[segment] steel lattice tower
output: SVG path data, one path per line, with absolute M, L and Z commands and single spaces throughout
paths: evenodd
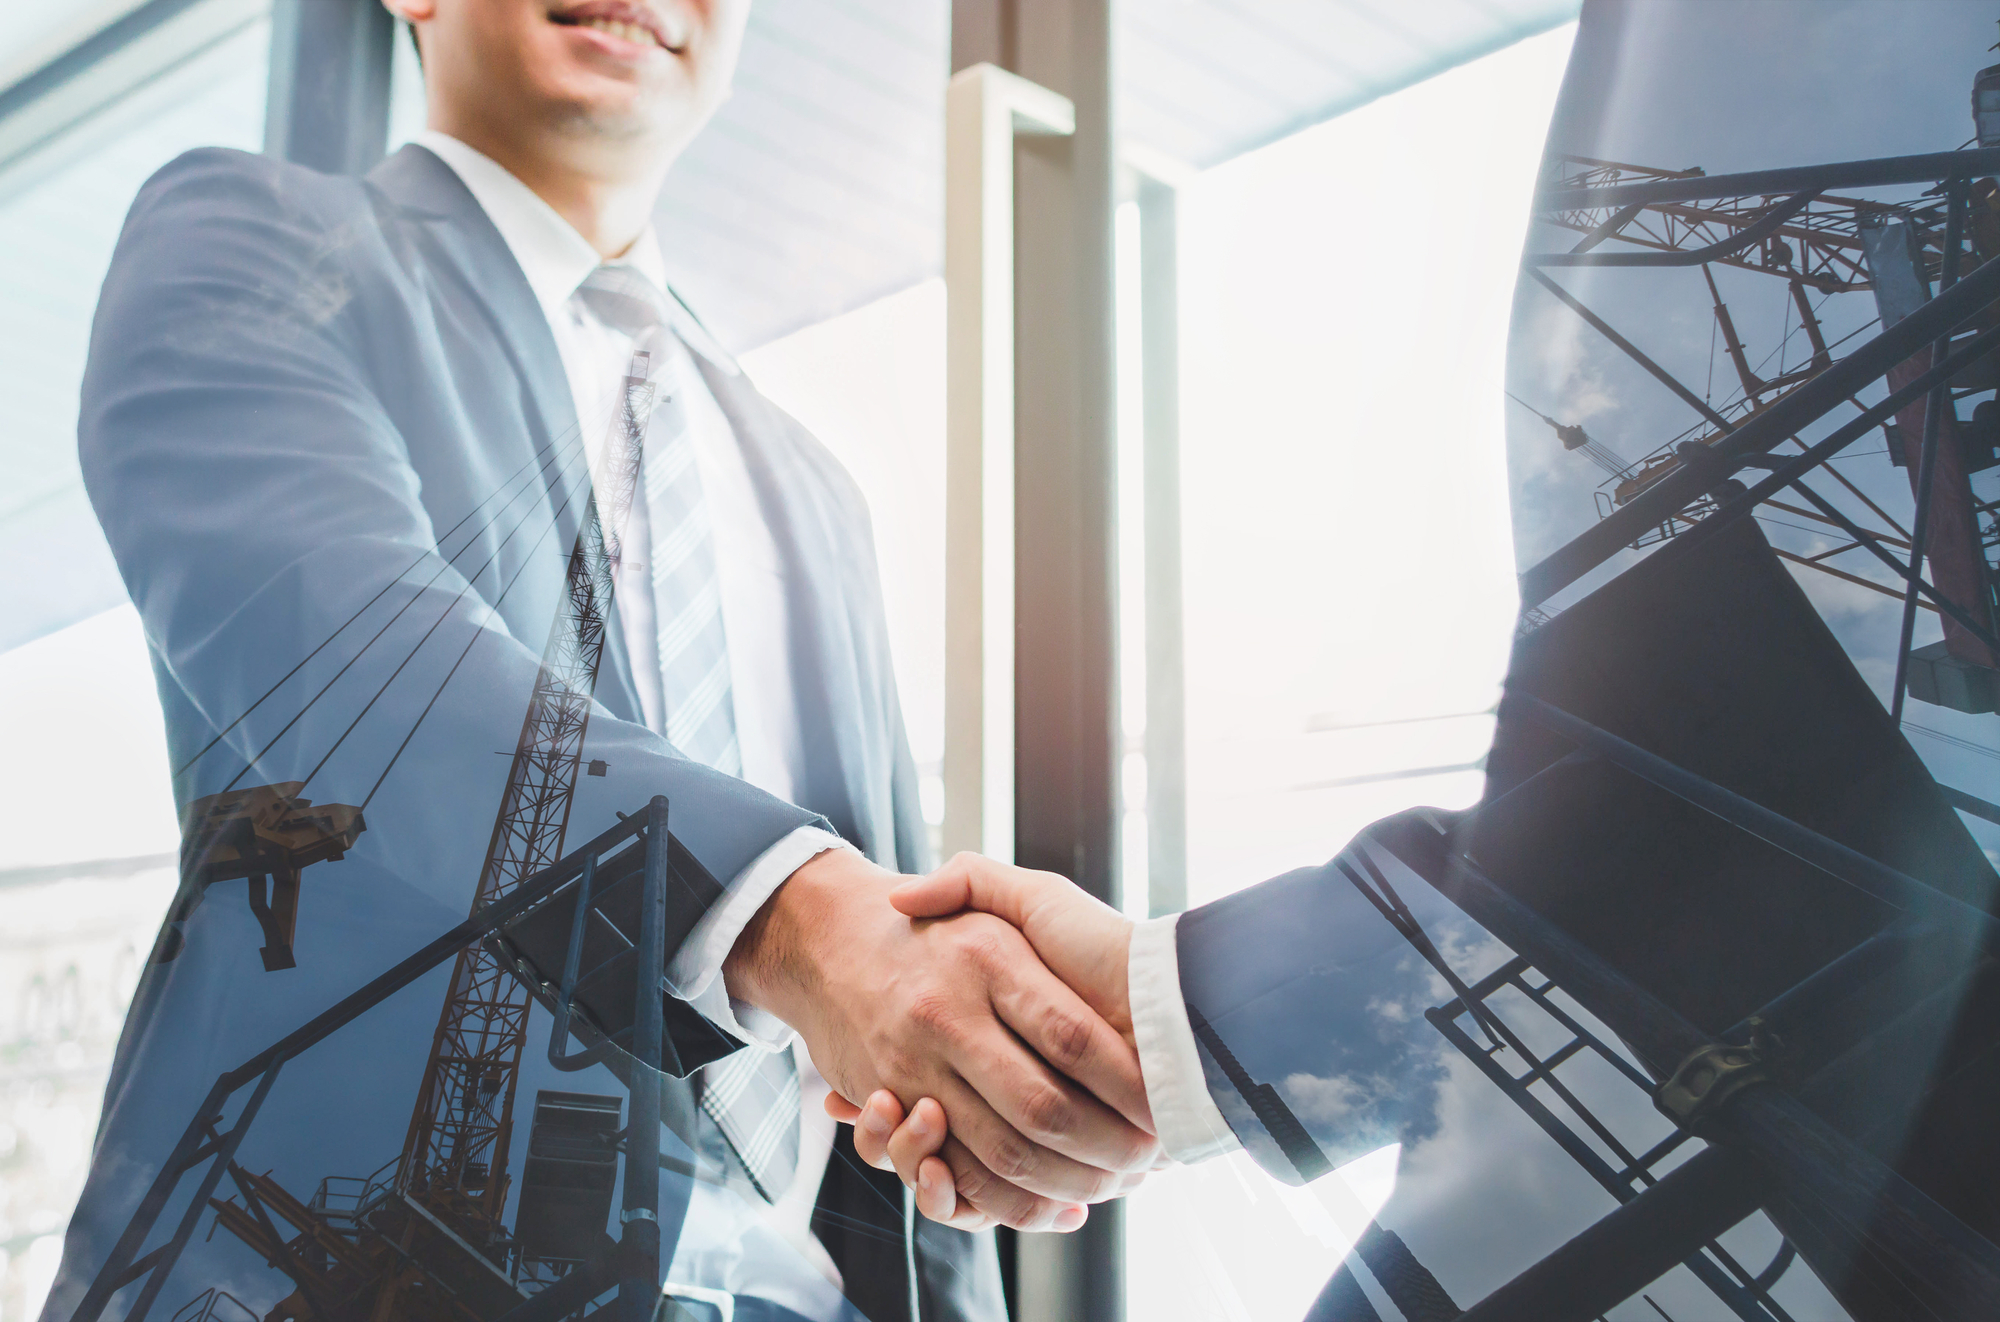
M 621 534 L 633 498 L 645 429 L 654 401 L 647 353 L 637 352 L 624 383 L 617 444 L 606 460 L 601 493 L 592 492 L 567 563 L 564 589 L 530 699 L 471 907 L 476 913 L 561 856 L 596 681 L 604 647 L 605 619 L 621 554 Z M 475 944 L 458 955 L 405 1141 L 397 1181 L 403 1191 L 453 1220 L 482 1247 L 497 1233 L 507 1193 L 506 1171 L 514 1102 L 530 1004 L 528 992 L 487 950 Z

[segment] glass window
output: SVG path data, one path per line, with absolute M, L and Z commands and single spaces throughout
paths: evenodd
M 0 350 L 0 398 L 7 399 L 8 425 L 0 431 L 0 550 L 8 565 L 0 585 L 1 684 L 10 696 L 0 716 L 0 742 L 14 753 L 0 779 L 6 826 L 0 842 L 0 1061 L 0 1322 L 36 1317 L 58 1262 L 61 1231 L 84 1177 L 104 1082 L 137 973 L 174 889 L 176 838 L 161 722 L 141 632 L 82 491 L 75 442 L 77 401 L 96 296 L 131 199 L 146 178 L 181 151 L 209 144 L 256 150 L 261 145 L 269 30 L 261 19 L 238 28 L 0 173 Z
M 1188 905 L 1199 905 L 1293 868 L 1325 862 L 1366 824 L 1417 803 L 1457 809 L 1476 802 L 1516 603 L 1504 457 L 1502 375 L 1513 282 L 1545 130 L 1574 29 L 1564 26 L 1205 172 L 1180 192 L 1182 522 L 1188 786 Z M 1364 1206 L 1379 1209 L 1396 1183 L 1397 1152 L 1388 1148 L 1302 1190 L 1281 1186 L 1242 1155 L 1159 1173 L 1129 1199 L 1126 1241 L 1128 1316 L 1138 1319 L 1301 1317 L 1347 1248 L 1330 1184 L 1342 1179 Z M 1128 847 L 1127 897 L 1146 881 Z M 1143 707 L 1126 695 L 1129 746 Z M 1129 440 L 1121 464 L 1141 462 Z

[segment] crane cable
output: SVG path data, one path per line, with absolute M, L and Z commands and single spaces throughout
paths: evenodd
M 512 485 L 536 461 L 533 455 L 445 533 L 436 538 L 436 547 L 421 552 L 410 564 L 337 627 L 328 636 L 174 771 L 174 778 L 183 775 L 315 658 L 370 608 L 429 558 L 442 551 L 444 544 L 484 507 Z M 469 535 L 465 543 L 445 561 L 446 567 L 455 562 L 498 517 L 498 511 Z M 540 451 L 544 471 L 551 458 L 574 439 L 577 428 L 573 427 L 547 449 Z M 422 586 L 427 587 L 442 573 L 441 569 Z
M 234 788 L 319 701 L 403 615 L 423 597 L 423 587 L 402 605 L 353 656 L 349 657 L 335 673 L 266 743 L 251 756 L 221 792 Z M 392 673 L 391 681 L 399 674 L 436 629 L 473 587 L 500 552 L 519 532 L 533 514 L 532 508 L 525 511 L 477 570 L 469 576 L 458 592 Z M 309 781 L 360 720 L 359 714 L 305 778 Z M 572 454 L 559 467 L 556 475 L 559 479 L 576 460 L 577 454 Z M 423 586 L 436 581 L 450 565 L 447 561 Z M 362 716 L 382 694 L 380 689 L 363 709 Z M 520 492 L 513 498 L 518 501 Z

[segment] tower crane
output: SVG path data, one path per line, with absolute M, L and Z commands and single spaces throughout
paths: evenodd
M 503 1223 L 510 1142 L 530 1004 L 529 992 L 482 943 L 459 950 L 400 1155 L 372 1177 L 329 1177 L 309 1200 L 297 1198 L 267 1176 L 230 1168 L 242 1200 L 215 1200 L 219 1224 L 292 1278 L 298 1289 L 268 1317 L 343 1322 L 464 1322 L 496 1315 L 522 1302 L 513 1240 Z M 605 640 L 606 621 L 654 394 L 649 353 L 640 350 L 624 378 L 617 426 L 567 560 L 562 591 L 517 742 L 470 907 L 475 916 L 561 857 Z

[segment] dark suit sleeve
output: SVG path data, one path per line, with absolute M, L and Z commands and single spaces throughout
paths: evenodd
M 1208 1089 L 1225 1121 L 1260 1165 L 1286 1183 L 1299 1184 L 1386 1144 L 1418 1142 L 1436 1129 L 1436 1099 L 1450 1046 L 1425 1019 L 1425 1010 L 1447 1002 L 1453 993 L 1420 952 L 1355 882 L 1380 877 L 1460 973 L 1497 964 L 1506 954 L 1458 910 L 1365 834 L 1325 866 L 1297 870 L 1181 915 L 1175 933 L 1180 985 Z
M 509 592 L 539 603 L 527 618 L 551 619 L 580 508 L 560 512 L 537 479 L 502 491 L 471 523 L 490 528 L 479 548 L 452 563 L 425 507 L 411 447 L 438 440 L 399 434 L 373 336 L 399 305 L 399 263 L 367 209 L 301 172 L 241 153 L 202 150 L 177 159 L 146 184 L 133 206 L 102 291 L 82 395 L 78 438 L 88 490 L 154 649 L 177 762 L 223 731 L 223 742 L 178 778 L 180 801 L 225 788 L 305 779 L 314 801 L 360 803 L 394 756 L 396 765 L 367 809 L 368 828 L 339 875 L 352 883 L 384 874 L 463 915 L 479 873 L 508 766 L 545 640 L 511 635 L 494 606 Z M 585 756 L 610 762 L 610 776 L 580 779 L 567 829 L 570 843 L 585 840 L 661 793 L 670 799 L 674 832 L 723 884 L 813 815 L 675 754 L 661 738 L 598 707 L 591 715 Z M 334 639 L 259 706 L 256 699 L 330 638 Z M 410 390 L 438 388 L 415 364 L 402 375 Z M 670 914 L 670 929 L 691 930 L 699 913 Z

